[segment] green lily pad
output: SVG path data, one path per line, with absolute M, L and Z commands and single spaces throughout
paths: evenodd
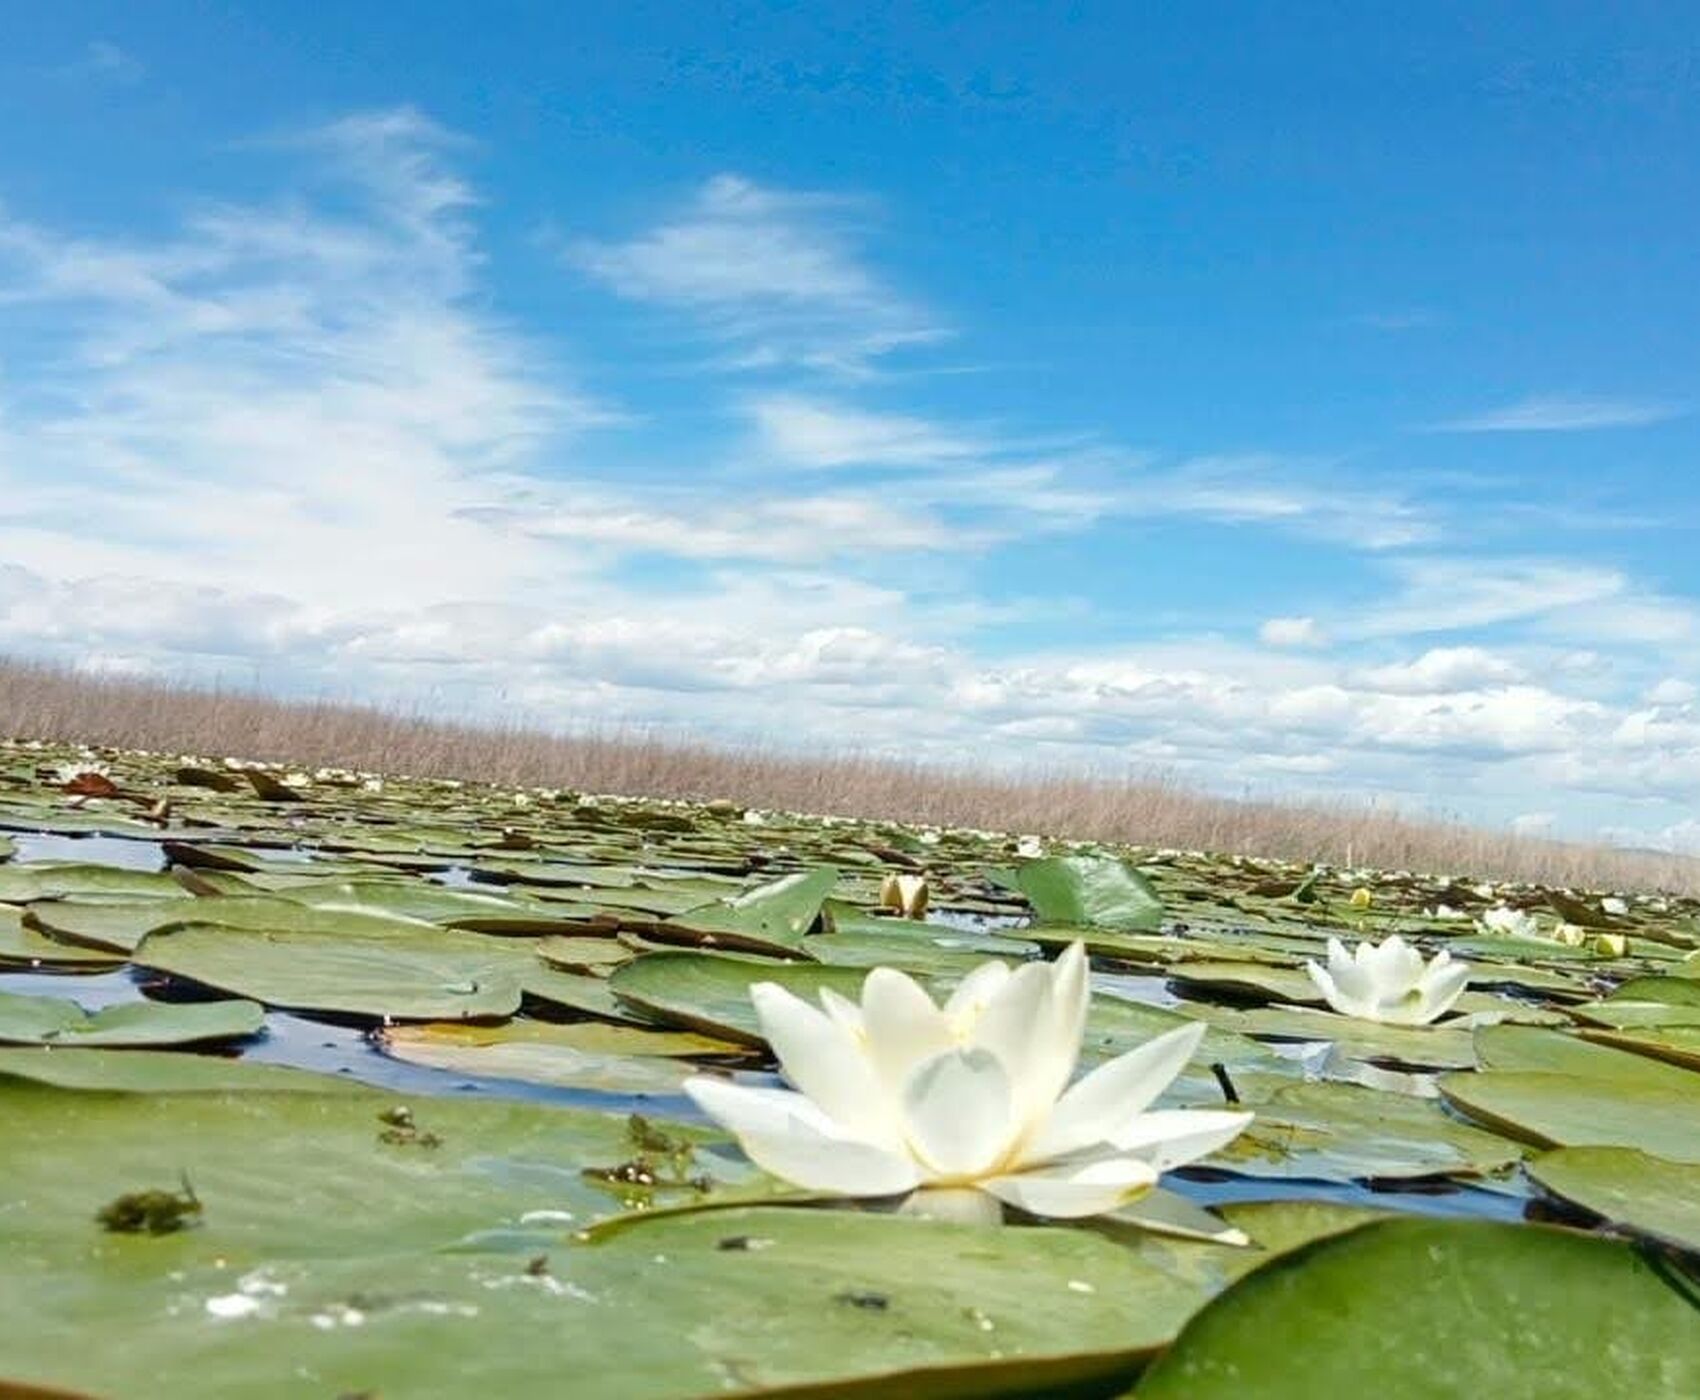
M 562 1024 L 519 1019 L 494 1027 L 453 1022 L 390 1027 L 378 1037 L 385 1054 L 410 1063 L 471 1074 L 629 1094 L 675 1094 L 693 1068 L 677 1058 L 692 1055 L 746 1054 L 747 1047 L 691 1033 L 647 1030 L 587 1022 Z
M 1598 1072 L 1587 1076 L 1552 1072 L 1491 1070 L 1445 1076 L 1440 1082 L 1441 1093 L 1454 1108 L 1485 1125 L 1545 1147 L 1597 1145 L 1639 1148 L 1678 1161 L 1700 1161 L 1700 1080 L 1691 1071 L 1667 1067 L 1669 1077 L 1661 1079 L 1627 1068 L 1622 1073 Z M 1601 1047 L 1601 1052 L 1632 1062 L 1654 1063 Z
M 1700 1006 L 1700 975 L 1683 973 L 1632 978 L 1620 984 L 1612 993 L 1611 1000 L 1660 1002 L 1676 1006 Z
M 1694 1070 L 1700 1070 L 1700 1025 L 1680 1024 L 1638 1029 L 1611 1030 L 1583 1028 L 1581 1034 L 1590 1041 L 1662 1060 Z M 1700 1080 L 1695 1087 L 1700 1093 Z
M 474 1389 L 515 1397 L 573 1395 L 654 1398 L 716 1393 L 735 1365 L 739 1387 L 830 1384 L 901 1395 L 1024 1394 L 1083 1379 L 1102 1389 L 1126 1383 L 1207 1295 L 1207 1288 L 1170 1263 L 1179 1251 L 1221 1249 L 1169 1240 L 1154 1255 L 1072 1229 L 987 1230 L 865 1212 L 738 1208 L 659 1219 L 592 1245 L 573 1245 L 570 1233 L 614 1198 L 584 1168 L 613 1169 L 635 1151 L 624 1120 L 528 1104 L 423 1099 L 402 1107 L 385 1095 L 91 1095 L 0 1084 L 0 1165 L 11 1199 L 28 1205 L 0 1217 L 0 1247 L 9 1261 L 0 1296 L 8 1323 L 7 1370 L 22 1380 L 119 1394 L 143 1391 L 195 1399 L 240 1393 L 258 1378 L 306 1368 L 330 1395 L 371 1389 L 446 1400 Z M 197 1227 L 161 1237 L 104 1235 L 91 1216 L 120 1193 L 176 1184 L 186 1171 L 202 1208 Z M 684 1171 L 720 1170 L 700 1152 Z
M 1137 932 L 1158 930 L 1162 922 L 1163 905 L 1150 881 L 1128 862 L 1106 857 L 1090 856 L 1057 856 L 1025 861 L 1015 869 L 1010 881 L 1029 901 L 1039 921 L 1046 923 L 1078 925 Z
M 742 955 L 687 951 L 648 953 L 614 970 L 607 984 L 618 1001 L 653 1019 L 748 1045 L 764 1045 L 748 989 L 758 981 L 771 981 L 808 1000 L 814 1000 L 822 988 L 829 988 L 851 999 L 859 999 L 866 970 L 809 963 L 781 963 Z
M 0 1078 L 24 1080 L 65 1089 L 120 1093 L 224 1093 L 236 1091 L 330 1093 L 365 1093 L 365 1086 L 346 1078 L 283 1066 L 165 1050 L 129 1049 L 121 1050 L 56 1046 L 44 1048 L 0 1047 Z
M 24 912 L 13 906 L 0 905 L 0 968 L 16 967 L 45 971 L 70 972 L 101 972 L 121 966 L 123 959 L 109 952 L 74 943 L 63 942 L 49 937 L 24 919 Z
M 681 912 L 665 921 L 662 936 L 679 934 L 694 942 L 708 942 L 757 950 L 800 950 L 805 936 L 818 924 L 823 906 L 839 876 L 835 867 L 821 867 L 787 876 L 733 897 Z
M 1298 1400 L 1372 1392 L 1383 1400 L 1425 1400 L 1468 1395 L 1540 1396 L 1545 1400 L 1596 1400 L 1600 1395 L 1681 1396 L 1700 1393 L 1700 1333 L 1694 1304 L 1640 1253 L 1622 1243 L 1544 1228 L 1479 1222 L 1403 1219 L 1369 1224 L 1292 1252 L 1251 1273 L 1197 1314 L 1139 1384 L 1139 1400 Z
M 251 1001 L 229 1001 L 170 1003 L 146 1001 L 121 1003 L 90 1013 L 64 997 L 30 996 L 0 991 L 0 1043 L 33 1045 L 136 1046 L 164 1046 L 238 1039 L 258 1033 L 264 1025 L 264 1008 Z
M 512 945 L 498 938 L 420 925 L 419 930 L 371 929 L 349 923 L 336 933 L 247 928 L 224 924 L 191 924 L 147 935 L 134 952 L 135 963 L 278 1007 L 399 1019 L 434 1020 L 508 1016 L 519 1008 L 521 966 Z M 365 916 L 337 915 L 346 922 Z
M 1339 1082 L 1292 1082 L 1239 1074 L 1234 1081 L 1256 1116 L 1249 1128 L 1210 1161 L 1248 1175 L 1324 1179 L 1396 1179 L 1447 1175 L 1480 1176 L 1507 1169 L 1523 1157 L 1524 1148 L 1498 1135 L 1449 1116 L 1435 1100 Z
M 1629 1148 L 1601 1147 L 1573 1147 L 1543 1154 L 1526 1163 L 1527 1173 L 1546 1191 L 1601 1217 L 1608 1224 L 1700 1254 L 1700 1165 L 1673 1162 Z
M 0 865 L 0 902 L 23 904 L 40 900 L 68 898 L 92 894 L 168 898 L 182 897 L 183 889 L 167 874 L 84 863 L 58 862 Z

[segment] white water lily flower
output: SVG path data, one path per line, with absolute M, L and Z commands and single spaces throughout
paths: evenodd
M 820 1009 L 769 982 L 750 989 L 762 1030 L 793 1090 L 745 1087 L 711 1075 L 691 1078 L 684 1087 L 702 1110 L 734 1134 L 751 1159 L 768 1172 L 807 1189 L 856 1197 L 910 1196 L 910 1208 L 974 1219 L 996 1219 L 1002 1202 L 1043 1217 L 1074 1218 L 1111 1211 L 1149 1191 L 1162 1172 L 1217 1151 L 1252 1121 L 1249 1112 L 1149 1109 L 1195 1052 L 1207 1029 L 1201 1022 L 1180 1027 L 1092 1070 L 1073 1084 L 1090 996 L 1086 955 L 1077 942 L 1052 964 L 981 964 L 940 1007 L 914 979 L 892 968 L 876 968 L 863 983 L 860 1004 L 823 990 Z
M 1607 896 L 1601 900 L 1601 909 L 1606 915 L 1619 916 L 1626 915 L 1629 911 L 1629 906 L 1626 900 L 1617 896 Z
M 1362 941 L 1350 955 L 1336 937 L 1328 940 L 1328 969 L 1308 961 L 1307 972 L 1331 1008 L 1341 1014 L 1365 1020 L 1402 1025 L 1426 1025 L 1448 1012 L 1465 990 L 1469 975 L 1468 964 L 1454 962 L 1444 950 L 1426 963 L 1421 953 L 1395 934 L 1379 945 Z
M 1479 922 L 1483 931 L 1514 939 L 1530 941 L 1543 939 L 1537 918 L 1526 911 L 1502 905 L 1484 912 Z

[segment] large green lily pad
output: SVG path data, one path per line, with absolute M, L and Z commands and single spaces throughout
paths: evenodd
M 1451 1106 L 1492 1128 L 1547 1147 L 1598 1145 L 1639 1148 L 1677 1161 L 1700 1162 L 1700 1078 L 1691 1071 L 1672 1069 L 1673 1078 L 1660 1080 L 1630 1072 L 1589 1076 L 1533 1071 L 1493 1071 L 1448 1075 L 1441 1080 L 1440 1089 Z
M 1595 1400 L 1604 1395 L 1677 1397 L 1700 1394 L 1700 1311 L 1646 1257 L 1622 1243 L 1539 1227 L 1456 1221 L 1404 1219 L 1373 1223 L 1289 1253 L 1245 1277 L 1195 1316 L 1138 1387 L 1139 1400 L 1312 1400 L 1316 1397 L 1373 1394 L 1380 1400 L 1431 1400 L 1459 1396 L 1540 1396 L 1544 1400 Z
M 0 1084 L 0 1106 L 13 1130 L 0 1145 L 9 1198 L 23 1204 L 0 1223 L 8 1372 L 21 1380 L 107 1392 L 219 1397 L 250 1388 L 254 1377 L 306 1369 L 334 1395 L 376 1389 L 412 1396 L 464 1396 L 470 1387 L 510 1396 L 574 1395 L 683 1398 L 718 1391 L 735 1368 L 739 1387 L 843 1381 L 910 1395 L 1029 1394 L 1060 1379 L 1124 1380 L 1182 1324 L 1207 1291 L 1170 1262 L 1185 1245 L 1170 1241 L 1155 1256 L 1072 1229 L 989 1230 L 859 1212 L 737 1208 L 659 1220 L 593 1245 L 573 1245 L 571 1230 L 600 1211 L 608 1193 L 580 1169 L 616 1165 L 635 1150 L 623 1120 L 525 1104 L 411 1101 L 407 1120 L 384 1095 L 81 1095 Z M 158 1237 L 103 1234 L 92 1215 L 120 1192 L 174 1186 L 186 1171 L 202 1208 L 196 1228 Z
M 1154 931 L 1162 925 L 1163 905 L 1150 881 L 1128 862 L 1106 856 L 1057 856 L 1025 861 L 1015 869 L 1010 882 L 1028 899 L 1039 921 L 1044 923 L 1078 925 L 1125 931 Z
M 253 1001 L 226 1001 L 170 1003 L 148 1001 L 119 1003 L 89 1014 L 75 1003 L 58 997 L 21 995 L 0 990 L 0 1043 L 29 1045 L 138 1046 L 164 1046 L 238 1039 L 257 1033 L 264 1025 L 264 1009 Z
M 1536 1156 L 1525 1167 L 1531 1177 L 1546 1191 L 1603 1218 L 1605 1224 L 1638 1233 L 1700 1254 L 1700 1165 L 1670 1161 L 1629 1148 L 1603 1147 L 1570 1147 Z
M 808 963 L 782 963 L 733 954 L 664 951 L 644 955 L 614 970 L 607 983 L 617 1000 L 654 1019 L 749 1045 L 764 1045 L 749 993 L 752 984 L 769 980 L 811 1001 L 824 987 L 858 1000 L 867 970 Z
M 337 933 L 280 931 L 215 924 L 193 924 L 146 936 L 133 954 L 137 964 L 279 1007 L 382 1018 L 432 1020 L 507 1016 L 519 1008 L 521 972 L 513 947 L 502 939 L 422 925 L 416 933 L 346 928 Z

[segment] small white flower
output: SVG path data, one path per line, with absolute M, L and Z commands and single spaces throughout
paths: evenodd
M 744 1087 L 710 1075 L 692 1077 L 684 1087 L 700 1108 L 735 1135 L 746 1153 L 764 1170 L 807 1189 L 856 1197 L 910 1196 L 909 1208 L 995 1219 L 999 1201 L 1041 1216 L 1072 1218 L 1108 1212 L 1146 1193 L 1164 1170 L 1207 1156 L 1231 1140 L 1252 1120 L 1248 1112 L 1149 1109 L 1195 1052 L 1207 1028 L 1200 1022 L 1172 1030 L 1070 1082 L 1078 1060 L 1090 994 L 1085 950 L 1076 942 L 1054 964 L 1030 963 L 1013 972 L 1002 962 L 985 963 L 969 973 L 942 1007 L 913 978 L 891 968 L 876 968 L 864 981 L 860 1004 L 824 990 L 819 1009 L 769 982 L 750 989 L 762 1030 L 793 1090 Z
M 1601 899 L 1601 909 L 1606 915 L 1620 916 L 1628 914 L 1629 910 L 1628 904 L 1623 898 L 1616 896 L 1609 896 Z
M 1038 858 L 1044 856 L 1045 848 L 1043 839 L 1036 835 L 1023 835 L 1018 838 L 1016 845 L 1016 854 L 1023 858 Z
M 107 765 L 90 762 L 83 762 L 60 765 L 53 770 L 53 779 L 59 786 L 68 786 L 82 778 L 110 778 L 111 770 Z
M 1331 1008 L 1342 1015 L 1389 1024 L 1424 1025 L 1434 1021 L 1451 1009 L 1465 990 L 1469 975 L 1469 965 L 1454 962 L 1445 950 L 1426 963 L 1421 953 L 1395 934 L 1379 945 L 1365 941 L 1349 954 L 1337 938 L 1328 939 L 1328 969 L 1309 961 L 1306 966 L 1310 977 Z
M 1502 905 L 1484 912 L 1479 922 L 1481 929 L 1485 932 L 1519 940 L 1532 941 L 1543 939 L 1537 918 L 1528 912 Z

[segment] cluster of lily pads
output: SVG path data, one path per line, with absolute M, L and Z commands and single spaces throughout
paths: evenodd
M 0 1288 L 0 1382 L 88 1395 L 405 1394 L 609 1395 L 1319 1395 L 1372 1383 L 1392 1394 L 1700 1395 L 1700 903 L 1672 896 L 1540 888 L 745 810 L 725 801 L 689 804 L 12 743 L 0 755 Z

